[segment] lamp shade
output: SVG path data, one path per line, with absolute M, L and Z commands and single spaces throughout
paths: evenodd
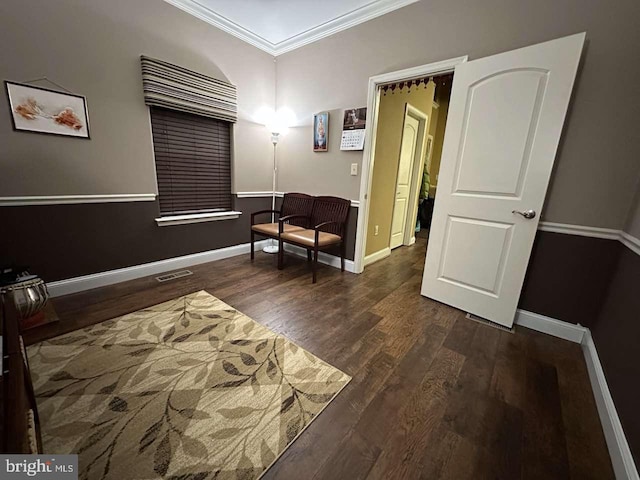
M 265 125 L 270 133 L 278 134 L 282 134 L 286 132 L 289 126 L 295 123 L 296 119 L 294 113 L 288 107 L 283 107 L 275 111 L 267 107 L 262 107 L 257 113 L 255 117 L 257 122 Z

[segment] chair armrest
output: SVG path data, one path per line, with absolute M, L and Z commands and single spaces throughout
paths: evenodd
M 266 209 L 268 210 L 262 210 L 251 213 L 251 225 L 254 225 L 254 217 L 260 214 L 271 213 L 280 214 L 280 211 L 278 210 Z
M 342 232 L 340 236 L 342 237 L 344 232 L 344 222 L 332 221 L 327 221 L 319 224 L 314 227 L 314 230 L 318 231 L 321 227 L 332 224 L 339 225 Z
M 343 222 L 333 221 L 325 221 L 327 222 L 323 222 L 315 226 L 314 229 L 317 230 L 321 227 L 331 224 L 336 224 L 342 226 L 343 226 Z
M 307 215 L 299 214 L 291 214 L 293 215 L 289 215 L 279 218 L 278 222 L 279 224 L 279 234 L 283 233 L 283 224 L 294 218 L 304 218 L 308 219 L 311 218 Z
M 327 221 L 319 224 L 314 227 L 315 233 L 315 241 L 316 245 L 318 243 L 320 228 L 329 225 L 333 224 L 341 226 L 340 227 L 340 235 L 341 241 L 344 237 L 344 222 L 332 221 Z
M 293 218 L 305 218 L 309 219 L 310 218 L 308 215 L 300 214 L 291 214 L 293 215 L 288 215 L 280 218 L 279 220 L 282 221 L 287 221 Z

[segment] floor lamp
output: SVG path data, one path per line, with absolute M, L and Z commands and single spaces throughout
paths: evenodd
M 272 210 L 275 210 L 276 192 L 277 166 L 276 151 L 277 145 L 279 138 L 280 133 L 278 132 L 272 131 L 271 135 L 271 139 L 273 146 L 273 167 L 272 190 Z M 273 254 L 278 253 L 279 248 L 274 239 L 270 239 L 269 245 L 268 245 L 263 248 L 263 252 Z M 276 213 L 272 212 L 272 223 L 275 223 L 275 214 Z

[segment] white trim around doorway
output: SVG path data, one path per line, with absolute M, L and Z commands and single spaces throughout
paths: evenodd
M 452 72 L 456 66 L 467 61 L 467 55 L 442 61 L 370 77 L 368 85 L 367 110 L 369 118 L 367 122 L 365 137 L 372 140 L 365 142 L 365 146 L 361 171 L 362 172 L 359 201 L 360 207 L 358 213 L 354 265 L 355 273 L 363 273 L 365 262 L 366 234 L 368 227 L 369 201 L 374 162 L 373 157 L 375 150 L 375 133 L 377 129 L 379 100 L 379 87 L 387 83 L 401 81 L 429 75 L 438 75 Z

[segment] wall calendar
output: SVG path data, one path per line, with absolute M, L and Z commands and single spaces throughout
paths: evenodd
M 344 115 L 342 136 L 340 149 L 343 150 L 350 151 L 363 150 L 364 146 L 366 121 L 366 108 L 345 109 Z

